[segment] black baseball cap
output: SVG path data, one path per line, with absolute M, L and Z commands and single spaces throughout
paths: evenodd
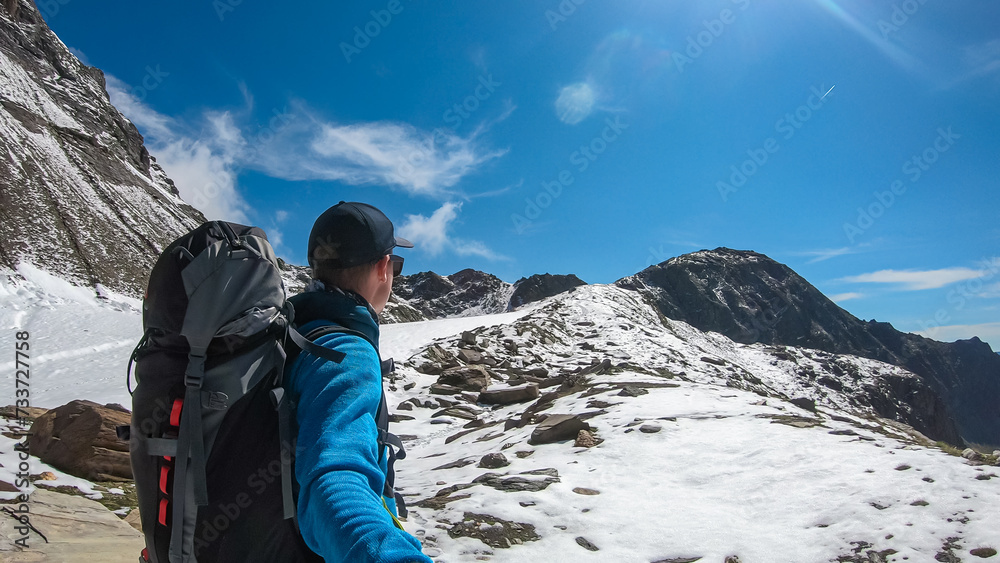
M 308 260 L 311 266 L 317 260 L 324 260 L 336 269 L 347 268 L 370 262 L 389 254 L 394 247 L 412 248 L 413 244 L 405 239 L 394 236 L 394 229 L 390 220 L 379 209 L 364 203 L 342 201 L 321 214 L 314 224 L 308 240 Z

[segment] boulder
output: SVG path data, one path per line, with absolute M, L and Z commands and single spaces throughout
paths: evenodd
M 558 441 L 574 439 L 578 436 L 580 430 L 591 430 L 590 425 L 576 415 L 560 414 L 554 414 L 546 417 L 533 431 L 529 439 L 528 443 L 532 445 L 537 445 L 558 442 Z
M 790 400 L 792 404 L 810 412 L 816 412 L 816 408 L 815 401 L 809 398 L 802 397 L 800 398 L 794 398 Z
M 539 389 L 537 385 L 530 384 L 515 387 L 511 387 L 503 389 L 491 389 L 481 392 L 477 401 L 483 404 L 500 405 L 506 405 L 530 401 L 539 398 Z
M 479 364 L 484 363 L 484 358 L 482 354 L 474 350 L 465 348 L 459 350 L 458 357 L 459 359 L 467 364 Z
M 617 396 L 637 397 L 643 395 L 648 394 L 648 390 L 640 387 L 628 385 L 623 387 Z
M 36 420 L 32 425 L 29 446 L 31 453 L 50 465 L 72 475 L 94 481 L 104 481 L 122 479 L 132 479 L 132 474 L 127 443 L 118 439 L 116 431 L 117 426 L 130 424 L 130 414 L 117 405 L 100 405 L 90 401 L 76 400 L 50 411 Z
M 577 447 L 591 448 L 597 445 L 597 442 L 593 435 L 590 431 L 586 430 L 579 430 L 574 446 Z
M 482 457 L 478 465 L 479 468 L 496 469 L 508 466 L 510 463 L 503 453 L 491 453 Z
M 475 333 L 471 331 L 464 331 L 461 336 L 461 343 L 468 345 L 477 345 L 477 338 Z
M 468 365 L 446 369 L 439 377 L 437 383 L 456 387 L 462 390 L 466 390 L 476 392 L 480 392 L 486 389 L 489 385 L 491 381 L 491 375 L 484 365 Z

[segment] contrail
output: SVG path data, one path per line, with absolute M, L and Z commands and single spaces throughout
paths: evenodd
M 820 101 L 821 101 L 827 97 L 832 90 L 837 86 L 835 85 L 829 89 L 821 98 Z

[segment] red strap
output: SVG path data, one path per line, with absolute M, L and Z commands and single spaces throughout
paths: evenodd
M 178 398 L 174 401 L 170 415 L 170 423 L 172 426 L 179 427 L 183 403 L 183 399 Z
M 166 526 L 167 524 L 167 519 L 168 507 L 169 503 L 168 499 L 161 499 L 159 505 L 159 516 L 158 520 L 161 525 Z
M 149 560 L 148 548 L 143 548 L 143 549 L 141 553 L 141 559 L 148 562 Z
M 165 495 L 169 495 L 167 488 L 168 479 L 170 468 L 164 464 L 161 468 L 159 483 L 161 492 Z

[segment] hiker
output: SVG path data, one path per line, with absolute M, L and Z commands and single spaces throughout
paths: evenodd
M 390 295 L 393 277 L 401 273 L 403 259 L 391 253 L 395 247 L 412 248 L 412 243 L 394 236 L 393 224 L 379 209 L 363 203 L 341 202 L 325 211 L 315 222 L 308 240 L 308 259 L 314 278 L 304 292 L 290 298 L 295 308 L 295 324 L 300 332 L 316 344 L 346 354 L 342 362 L 328 362 L 303 350 L 286 371 L 286 388 L 296 409 L 295 420 L 297 424 L 295 474 L 299 489 L 297 500 L 298 526 L 308 547 L 329 562 L 432 562 L 422 551 L 418 540 L 404 531 L 397 519 L 397 504 L 391 489 L 384 485 L 392 480 L 393 447 L 383 443 L 384 430 L 376 422 L 386 415 L 382 385 L 381 359 L 377 351 L 379 335 L 378 315 L 384 308 Z M 338 330 L 315 337 L 333 322 Z

